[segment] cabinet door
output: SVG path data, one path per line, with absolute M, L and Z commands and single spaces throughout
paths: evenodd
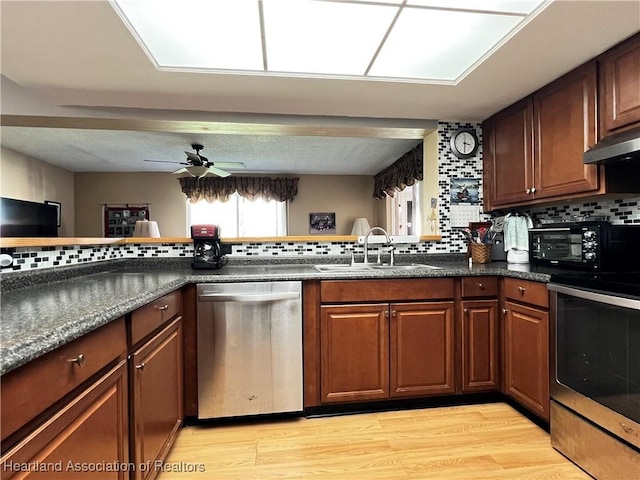
M 550 404 L 549 391 L 549 337 L 548 328 L 550 315 L 545 311 L 506 301 L 505 306 L 504 344 L 505 352 L 505 393 L 538 415 L 548 421 Z
M 359 305 L 321 306 L 321 402 L 342 402 L 381 399 L 389 398 L 389 377 L 388 304 L 367 304 Z
M 590 62 L 555 81 L 534 94 L 534 158 L 535 170 L 534 174 L 535 198 L 543 198 L 598 190 L 598 166 L 583 164 L 583 153 L 596 143 L 597 130 L 596 111 L 596 62 Z
M 454 368 L 453 302 L 434 302 L 432 303 L 409 303 L 391 304 L 390 341 L 391 397 L 420 396 L 438 394 L 455 393 Z
M 124 480 L 129 478 L 128 420 L 126 361 L 122 362 L 56 413 L 45 423 L 9 451 L 2 457 L 0 468 L 2 479 L 21 478 L 51 480 L 76 480 L 111 479 Z M 124 466 L 121 471 L 97 472 L 91 470 L 106 464 Z M 17 465 L 30 465 L 30 471 L 22 472 Z M 48 467 L 44 470 L 33 466 Z
M 164 458 L 183 419 L 183 379 L 182 340 L 181 317 L 179 317 L 132 355 L 130 363 L 132 382 L 132 417 L 133 433 L 132 446 L 133 462 L 138 465 Z M 146 472 L 135 471 L 135 479 L 153 478 L 157 472 L 152 469 Z
M 531 199 L 531 189 L 534 183 L 533 178 L 532 148 L 533 142 L 532 132 L 533 120 L 532 99 L 527 98 L 497 114 L 483 124 L 484 147 L 484 165 L 485 209 L 490 211 L 494 206 L 506 205 L 524 201 Z
M 498 300 L 483 300 L 481 301 L 463 301 L 462 332 L 462 368 L 463 392 L 469 392 L 495 390 L 498 385 L 497 381 L 498 373 L 498 351 L 497 316 Z
M 636 36 L 607 53 L 602 59 L 601 64 L 600 102 L 601 137 L 614 133 L 618 129 L 640 123 L 640 34 Z

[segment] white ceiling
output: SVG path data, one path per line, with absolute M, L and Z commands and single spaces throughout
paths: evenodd
M 233 73 L 163 72 L 156 69 L 108 1 L 39 1 L 1 0 L 2 146 L 77 171 L 171 171 L 174 165 L 144 162 L 144 158 L 182 161 L 191 143 L 204 143 L 204 155 L 214 161 L 241 161 L 248 165 L 247 172 L 361 174 L 375 173 L 416 144 L 420 136 L 432 131 L 436 120 L 479 122 L 640 30 L 640 3 L 636 0 L 614 1 L 556 0 L 455 85 L 394 81 L 273 76 Z M 436 42 L 415 45 L 415 51 L 438 50 L 460 34 L 454 30 Z M 208 28 L 196 18 L 183 29 L 187 38 L 191 29 Z M 120 119 L 119 125 L 107 121 L 92 123 L 96 119 Z

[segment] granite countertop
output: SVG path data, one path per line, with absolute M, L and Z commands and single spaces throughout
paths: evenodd
M 266 263 L 257 262 L 230 264 L 219 270 L 211 271 L 193 271 L 184 260 L 179 263 L 156 260 L 154 265 L 150 262 L 122 261 L 105 262 L 90 269 L 69 270 L 65 279 L 64 272 L 33 273 L 12 279 L 3 273 L 2 282 L 0 336 L 0 374 L 4 374 L 39 356 L 44 354 L 160 297 L 189 283 L 331 279 L 398 278 L 486 275 L 507 276 L 542 282 L 549 282 L 549 274 L 525 265 L 512 266 L 502 262 L 468 265 L 466 258 L 460 256 L 437 261 L 421 262 L 436 265 L 440 269 L 321 273 L 310 264 L 279 260 Z M 325 263 L 331 263 L 331 259 L 325 259 Z

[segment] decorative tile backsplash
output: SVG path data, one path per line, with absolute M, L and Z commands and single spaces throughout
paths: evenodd
M 482 182 L 482 124 L 439 122 L 438 127 L 439 139 L 438 152 L 439 158 L 438 173 L 439 195 L 438 199 L 439 225 L 442 242 L 420 242 L 416 244 L 396 245 L 396 254 L 461 253 L 467 249 L 463 236 L 458 234 L 450 225 L 451 204 L 450 199 L 450 178 L 480 178 L 479 199 L 483 199 Z M 2 268 L 2 272 L 20 271 L 74 265 L 125 258 L 193 257 L 193 243 L 170 243 L 166 244 L 138 244 L 1 249 L 14 257 L 14 262 L 12 266 Z M 357 255 L 363 255 L 363 246 L 352 242 L 337 241 L 331 242 L 318 240 L 310 242 L 257 242 L 233 244 L 231 255 L 236 257 L 311 256 L 350 255 L 352 251 Z M 572 205 L 545 207 L 523 210 L 534 218 L 561 217 L 588 215 L 605 215 L 615 224 L 640 224 L 640 196 L 632 198 L 589 202 Z M 459 159 L 452 154 L 449 148 L 449 138 L 454 131 L 463 127 L 475 129 L 481 142 L 476 156 L 469 159 Z M 372 256 L 380 252 L 386 254 L 387 249 L 372 245 L 370 251 Z M 480 221 L 490 220 L 490 216 L 481 212 Z

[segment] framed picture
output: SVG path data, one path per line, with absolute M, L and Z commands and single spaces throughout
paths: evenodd
M 309 213 L 309 234 L 336 234 L 336 225 L 335 212 L 331 212 L 329 213 Z
M 480 203 L 479 199 L 480 179 L 478 178 L 450 178 L 450 198 L 451 204 L 462 204 L 460 203 L 476 204 Z
M 59 202 L 45 200 L 44 204 L 55 206 L 57 210 L 57 227 L 61 227 L 61 203 Z

